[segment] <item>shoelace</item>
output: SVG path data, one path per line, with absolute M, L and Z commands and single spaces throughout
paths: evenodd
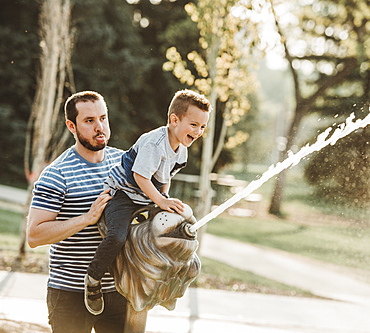
M 96 285 L 98 286 L 87 286 L 87 291 L 88 289 L 89 294 L 87 295 L 89 299 L 94 300 L 99 298 L 102 297 L 101 288 L 100 284 Z

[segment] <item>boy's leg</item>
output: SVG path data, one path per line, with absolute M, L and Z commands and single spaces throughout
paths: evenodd
M 131 223 L 131 216 L 134 211 L 143 206 L 134 204 L 128 196 L 123 191 L 117 191 L 113 198 L 108 203 L 104 211 L 105 220 L 108 231 L 106 236 L 99 245 L 92 261 L 89 266 L 87 273 L 96 280 L 100 280 L 108 270 L 109 267 L 113 262 L 124 244 L 127 237 L 129 227 Z
M 100 281 L 103 276 L 108 270 L 109 267 L 113 262 L 122 248 L 127 237 L 128 231 L 131 221 L 131 216 L 133 212 L 142 206 L 133 203 L 129 197 L 123 191 L 117 191 L 113 198 L 108 203 L 104 212 L 105 220 L 108 230 L 106 236 L 98 247 L 93 259 L 88 268 L 85 280 L 85 303 L 88 310 L 93 314 L 98 315 L 104 310 L 104 300 L 101 291 Z

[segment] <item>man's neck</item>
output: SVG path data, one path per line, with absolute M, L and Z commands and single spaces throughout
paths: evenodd
M 92 163 L 99 163 L 103 161 L 105 156 L 104 149 L 97 151 L 93 151 L 86 148 L 80 144 L 76 143 L 75 145 L 75 149 L 78 154 L 86 160 Z

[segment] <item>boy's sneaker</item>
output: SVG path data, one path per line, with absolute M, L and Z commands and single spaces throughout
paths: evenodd
M 85 288 L 84 297 L 85 305 L 87 309 L 90 313 L 94 315 L 98 315 L 102 313 L 104 309 L 104 301 L 102 292 L 101 287 L 101 283 L 96 284 L 92 284 L 89 279 L 87 274 L 86 273 L 84 280 Z

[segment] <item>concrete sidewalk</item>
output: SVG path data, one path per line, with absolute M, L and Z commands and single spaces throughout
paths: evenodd
M 290 285 L 294 285 L 318 295 L 332 298 L 333 300 L 268 295 L 189 288 L 183 298 L 179 299 L 175 311 L 169 311 L 161 307 L 156 307 L 150 311 L 147 323 L 147 332 L 164 333 L 216 333 L 220 332 L 243 333 L 280 333 L 284 332 L 311 333 L 360 333 L 370 332 L 370 289 L 368 284 L 345 274 L 341 273 L 327 265 L 286 253 L 240 243 L 206 234 L 204 238 L 201 255 L 221 261 L 230 265 L 265 276 Z M 0 276 L 0 318 L 40 324 L 47 326 L 47 312 L 45 300 L 47 276 L 42 275 L 1 271 Z
M 8 203 L 11 203 L 15 204 L 22 205 L 26 204 L 28 194 L 26 190 L 18 188 L 8 186 L 4 185 L 0 185 L 0 201 Z

